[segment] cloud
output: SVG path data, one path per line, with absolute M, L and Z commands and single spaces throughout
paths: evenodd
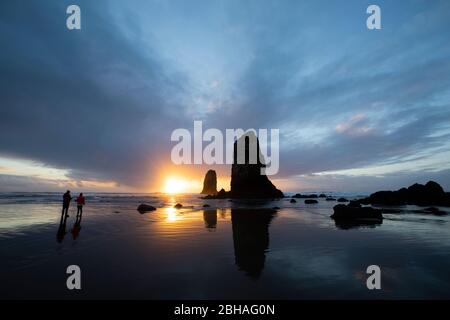
M 39 1 L 27 1 L 26 3 L 12 2 L 2 5 L 2 41 L 5 45 L 0 54 L 2 73 L 0 86 L 2 101 L 0 124 L 0 154 L 36 160 L 58 168 L 70 169 L 71 178 L 116 180 L 126 184 L 141 186 L 148 184 L 147 177 L 155 155 L 151 150 L 165 150 L 159 144 L 167 144 L 169 135 L 167 123 L 178 123 L 181 107 L 175 99 L 183 93 L 183 76 L 164 62 L 158 54 L 142 47 L 136 34 L 127 35 L 117 26 L 114 18 L 104 5 L 81 1 L 83 23 L 81 31 L 67 31 L 64 22 L 65 2 L 43 3 Z M 28 10 L 22 9 L 23 4 Z
M 357 114 L 350 119 L 346 122 L 339 123 L 336 127 L 336 129 L 337 133 L 342 134 L 346 134 L 352 136 L 362 136 L 370 134 L 373 129 L 369 126 L 366 125 L 367 121 L 367 117 L 365 115 L 361 114 Z
M 440 12 L 449 8 L 449 4 L 441 1 L 430 7 L 422 7 L 423 2 L 418 2 L 414 12 L 409 12 L 409 17 L 402 16 L 400 9 L 383 3 L 382 9 L 395 11 L 397 20 L 389 20 L 387 29 L 378 34 L 359 29 L 350 34 L 328 30 L 318 33 L 313 43 L 309 35 L 317 24 L 306 19 L 312 25 L 302 28 L 303 22 L 291 22 L 290 27 L 298 31 L 298 36 L 289 32 L 284 33 L 285 29 L 277 20 L 267 21 L 266 28 L 271 31 L 253 39 L 255 56 L 239 81 L 236 89 L 240 104 L 234 108 L 240 117 L 236 119 L 224 111 L 212 117 L 213 121 L 232 123 L 245 127 L 280 127 L 282 145 L 280 179 L 300 174 L 309 174 L 403 161 L 414 156 L 433 158 L 438 148 L 442 151 L 450 150 L 448 134 L 434 135 L 440 130 L 449 132 L 450 106 L 448 102 L 450 95 L 450 47 L 445 39 L 449 34 L 450 23 Z M 425 26 L 419 16 L 434 17 Z M 335 47 L 329 48 L 328 40 Z
M 406 162 L 421 158 L 436 166 L 435 158 L 449 149 L 450 89 L 450 22 L 445 14 L 450 8 L 448 1 L 417 1 L 405 8 L 399 3 L 384 1 L 379 3 L 383 11 L 383 30 L 369 32 L 365 27 L 365 7 L 357 1 L 336 4 L 323 1 L 291 2 L 228 1 L 215 3 L 174 1 L 169 3 L 134 1 L 126 4 L 121 1 L 96 2 L 78 1 L 82 11 L 82 31 L 68 31 L 65 27 L 65 11 L 69 2 L 19 1 L 0 4 L 1 52 L 0 105 L 0 156 L 34 160 L 51 167 L 67 170 L 68 178 L 77 181 L 103 181 L 148 190 L 159 186 L 158 177 L 165 168 L 170 168 L 170 133 L 177 128 L 192 128 L 193 120 L 203 119 L 205 128 L 279 128 L 281 136 L 281 162 L 279 178 L 296 180 L 298 175 L 313 177 L 319 173 Z M 202 175 L 206 168 L 177 168 L 184 174 Z M 229 172 L 229 167 L 217 167 L 223 175 Z M 322 176 L 318 182 L 327 185 L 326 179 Z

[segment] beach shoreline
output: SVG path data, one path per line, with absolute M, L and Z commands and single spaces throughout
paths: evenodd
M 1 255 L 6 258 L 0 268 L 2 273 L 8 275 L 0 292 L 1 297 L 7 299 L 25 298 L 142 299 L 290 299 L 396 299 L 450 297 L 447 285 L 450 281 L 446 271 L 450 265 L 450 236 L 448 216 L 437 216 L 414 213 L 416 206 L 405 206 L 403 214 L 386 214 L 382 224 L 350 226 L 343 228 L 330 218 L 335 204 L 318 198 L 318 204 L 292 203 L 287 199 L 257 201 L 233 200 L 204 200 L 198 195 L 126 195 L 103 195 L 95 201 L 88 195 L 81 228 L 75 239 L 72 232 L 76 217 L 75 206 L 70 207 L 65 236 L 59 242 L 57 238 L 61 205 L 52 199 L 27 201 L 0 204 L 0 226 Z M 376 292 L 367 290 L 365 268 L 375 260 L 383 269 L 383 289 Z M 66 289 L 65 284 L 67 265 L 78 264 L 83 272 L 83 290 L 77 293 Z M 142 214 L 135 209 L 141 201 L 158 207 L 155 211 Z M 174 203 L 183 203 L 184 208 L 174 209 Z

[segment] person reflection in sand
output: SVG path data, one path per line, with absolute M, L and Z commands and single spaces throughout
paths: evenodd
M 205 225 L 205 226 L 209 231 L 213 231 L 216 229 L 217 223 L 217 209 L 211 209 L 209 210 L 204 210 L 203 213 L 203 217 Z
M 60 223 L 59 226 L 56 237 L 57 238 L 57 242 L 60 243 L 62 242 L 65 236 L 66 232 L 66 224 L 68 216 L 68 215 L 63 212 L 61 215 Z
M 269 226 L 277 210 L 267 209 L 232 209 L 231 214 L 233 237 L 235 257 L 235 262 L 239 269 L 243 271 L 249 276 L 256 279 L 260 277 L 265 263 L 265 255 L 269 246 Z
M 77 213 L 75 224 L 73 226 L 71 231 L 73 239 L 74 240 L 76 240 L 79 235 L 79 234 L 81 230 L 81 224 L 82 216 L 82 212 L 78 212 L 80 213 Z

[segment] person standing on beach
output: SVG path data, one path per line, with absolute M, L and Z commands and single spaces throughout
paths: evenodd
M 70 217 L 68 215 L 68 211 L 71 199 L 72 199 L 70 192 L 70 190 L 67 190 L 65 194 L 63 196 L 63 202 L 62 215 L 66 214 L 65 215 L 66 217 Z
M 82 215 L 82 211 L 83 207 L 85 204 L 85 196 L 84 198 L 83 193 L 80 193 L 76 200 L 77 204 L 77 216 L 80 215 Z

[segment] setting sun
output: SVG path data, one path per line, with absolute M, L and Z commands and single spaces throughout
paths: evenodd
M 165 193 L 173 194 L 180 193 L 196 193 L 200 191 L 202 186 L 202 184 L 200 180 L 191 179 L 191 180 L 179 178 L 172 176 L 166 179 L 165 180 L 164 187 L 163 189 Z
M 165 185 L 164 191 L 167 193 L 181 193 L 186 191 L 187 186 L 187 182 L 183 180 L 175 178 L 170 178 L 166 180 Z

